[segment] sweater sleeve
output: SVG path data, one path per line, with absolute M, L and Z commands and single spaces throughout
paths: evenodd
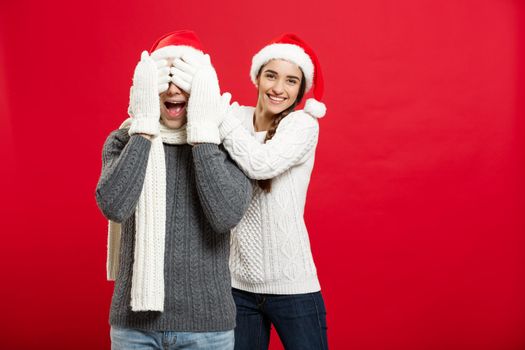
M 212 144 L 199 144 L 192 148 L 196 177 L 197 189 L 200 201 L 206 216 L 215 231 L 221 233 L 227 232 L 238 224 L 248 207 L 252 197 L 252 185 L 250 181 L 228 156 L 226 152 L 220 149 L 218 145 Z
M 131 216 L 134 212 L 141 193 L 151 146 L 151 142 L 145 138 L 139 135 L 134 135 L 130 137 L 127 129 L 122 129 L 111 132 L 104 145 L 102 155 L 102 171 L 96 189 L 96 198 L 97 204 L 106 218 L 115 222 L 121 223 Z
M 306 154 L 317 146 L 319 127 L 317 119 L 302 111 L 294 111 L 282 120 L 279 125 L 274 136 L 270 140 L 263 144 L 259 143 L 245 128 L 238 124 L 234 129 L 227 133 L 223 142 L 224 146 L 232 158 L 244 172 L 249 177 L 257 180 L 274 178 L 303 161 Z M 232 115 L 228 118 L 234 118 Z

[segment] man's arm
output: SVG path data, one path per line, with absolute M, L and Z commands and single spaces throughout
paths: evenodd
M 252 197 L 252 185 L 250 181 L 219 146 L 215 144 L 204 143 L 194 146 L 192 150 L 196 176 L 197 188 L 200 200 L 206 216 L 215 231 L 220 233 L 227 232 L 238 224 L 248 207 Z
M 121 129 L 111 133 L 104 145 L 102 157 L 103 164 L 101 175 L 98 182 L 96 190 L 96 200 L 99 207 L 106 218 L 116 222 L 123 222 L 133 214 L 142 190 L 151 146 L 151 142 L 142 136 L 138 135 L 128 136 L 128 129 Z

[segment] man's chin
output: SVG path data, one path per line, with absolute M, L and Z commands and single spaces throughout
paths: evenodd
M 183 117 L 175 119 L 170 119 L 163 117 L 161 117 L 161 123 L 165 126 L 170 129 L 178 129 L 182 127 L 186 124 L 187 120 L 186 116 L 183 116 Z

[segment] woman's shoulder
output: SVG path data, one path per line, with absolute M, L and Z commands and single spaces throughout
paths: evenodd
M 240 120 L 245 129 L 250 130 L 254 129 L 253 128 L 253 118 L 255 110 L 255 107 L 249 106 L 242 106 L 235 103 L 232 107 L 233 114 L 236 118 Z
M 319 128 L 318 118 L 315 117 L 308 113 L 303 110 L 296 110 L 292 112 L 281 121 L 280 126 L 291 125 L 298 126 L 298 125 L 306 127 Z

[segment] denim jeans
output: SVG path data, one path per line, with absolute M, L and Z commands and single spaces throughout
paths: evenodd
M 234 331 L 214 332 L 183 332 L 161 331 L 147 331 L 143 330 L 117 327 L 112 326 L 110 331 L 111 341 L 111 350 L 131 350 L 129 349 L 151 350 L 199 349 L 206 350 L 210 349 L 217 350 L 234 350 Z
M 286 350 L 328 349 L 327 338 L 326 312 L 321 292 L 291 295 L 258 294 L 244 291 L 233 288 L 232 292 L 237 308 L 237 325 L 235 329 L 235 350 L 267 350 L 269 345 L 271 324 L 274 326 Z

